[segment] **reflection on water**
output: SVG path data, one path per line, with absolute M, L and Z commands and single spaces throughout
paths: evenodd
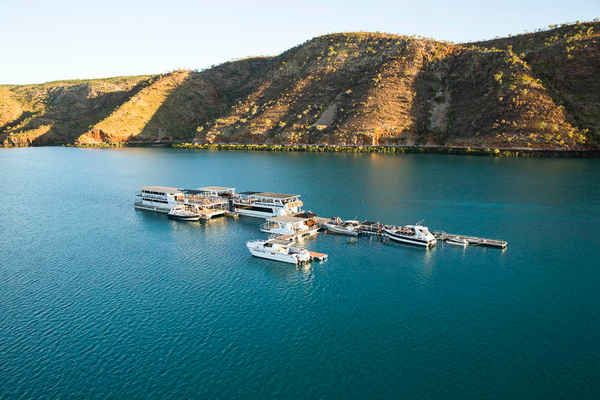
M 0 181 L 4 212 L 0 212 L 0 344 L 0 398 L 114 397 L 237 398 L 299 397 L 326 398 L 480 398 L 491 392 L 498 398 L 592 397 L 586 383 L 595 382 L 597 366 L 592 354 L 599 354 L 600 321 L 595 308 L 600 270 L 595 266 L 600 239 L 596 232 L 600 222 L 600 160 L 528 160 L 454 156 L 192 152 L 158 149 L 87 150 L 60 148 L 39 148 L 0 151 L 0 169 L 7 172 Z M 297 266 L 252 257 L 245 246 L 246 241 L 268 237 L 258 229 L 262 220 L 217 218 L 206 222 L 174 222 L 165 215 L 133 209 L 135 188 L 153 184 L 192 188 L 207 185 L 235 186 L 238 190 L 265 190 L 301 194 L 306 207 L 322 215 L 405 224 L 423 219 L 432 229 L 509 240 L 508 250 L 440 245 L 431 250 L 365 237 L 354 238 L 325 234 L 301 243 L 308 249 L 329 254 L 328 262 Z M 581 240 L 564 241 L 564 233 L 575 227 Z M 543 363 L 543 374 L 535 373 Z

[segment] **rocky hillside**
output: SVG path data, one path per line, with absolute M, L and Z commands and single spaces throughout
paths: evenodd
M 546 31 L 483 42 L 458 45 L 433 40 L 376 33 L 345 33 L 320 36 L 275 57 L 253 58 L 229 62 L 204 71 L 175 71 L 169 74 L 80 81 L 53 82 L 39 85 L 0 86 L 0 142 L 5 146 L 65 144 L 141 143 L 170 142 L 295 144 L 299 143 L 352 144 L 433 144 L 561 149 L 591 149 L 600 147 L 600 44 L 600 22 L 555 27 Z

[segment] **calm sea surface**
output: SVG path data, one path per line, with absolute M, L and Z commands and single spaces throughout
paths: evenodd
M 0 149 L 0 398 L 357 398 L 531 399 L 600 397 L 600 160 L 550 159 L 499 159 L 461 156 L 413 155 L 290 154 L 229 152 L 216 153 L 153 149 L 94 150 L 60 148 Z M 174 222 L 161 215 L 133 209 L 134 191 L 144 185 L 165 185 L 189 188 L 211 185 L 301 194 L 306 208 L 325 216 L 337 215 L 406 224 L 421 220 L 432 229 L 508 240 L 508 250 L 440 245 L 430 251 L 374 240 L 321 235 L 306 246 L 329 254 L 329 261 L 303 268 L 250 257 L 245 241 L 266 236 L 258 231 L 260 220 L 245 218 L 197 223 Z

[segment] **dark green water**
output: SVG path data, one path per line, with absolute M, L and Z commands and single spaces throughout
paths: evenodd
M 94 150 L 56 148 L 0 150 L 2 207 L 0 216 L 0 398 L 380 398 L 503 399 L 598 398 L 600 370 L 600 264 L 597 253 L 600 245 L 600 160 L 501 159 L 458 156 L 231 153 L 211 153 L 153 149 Z M 250 257 L 244 242 L 261 237 L 256 219 L 216 220 L 206 224 L 173 222 L 162 216 L 133 209 L 135 188 L 152 184 L 192 188 L 205 185 L 233 186 L 240 190 L 267 190 L 302 194 L 306 208 L 324 215 L 367 218 L 392 223 L 412 223 L 422 219 L 429 228 L 508 240 L 509 250 L 440 246 L 430 251 L 377 241 L 326 235 L 309 242 L 308 247 L 330 254 L 330 261 L 303 269 Z

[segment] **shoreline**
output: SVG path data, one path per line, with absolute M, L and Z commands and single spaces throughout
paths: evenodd
M 159 142 L 151 143 L 108 143 L 86 144 L 60 144 L 56 146 L 83 148 L 99 148 L 112 149 L 128 147 L 152 147 L 163 148 L 167 147 L 181 150 L 196 151 L 242 151 L 277 152 L 306 152 L 329 153 L 356 153 L 403 154 L 440 154 L 502 157 L 541 158 L 600 158 L 600 149 L 578 150 L 515 148 L 476 146 L 410 145 L 381 145 L 377 146 L 361 145 L 338 145 L 316 144 L 279 145 L 275 144 L 235 144 L 225 143 L 211 144 Z M 45 147 L 47 146 L 15 146 L 3 148 Z
M 258 151 L 281 152 L 312 152 L 367 153 L 400 154 L 442 154 L 505 157 L 540 157 L 557 158 L 561 157 L 586 158 L 600 158 L 600 149 L 594 150 L 567 150 L 545 149 L 513 148 L 499 148 L 476 146 L 447 146 L 425 145 L 384 145 L 378 146 L 356 145 L 311 145 L 307 144 L 293 145 L 249 144 L 204 144 L 182 143 L 170 143 L 168 147 L 179 149 L 202 151 Z

